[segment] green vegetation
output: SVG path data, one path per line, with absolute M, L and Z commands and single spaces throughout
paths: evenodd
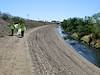
M 80 18 L 76 17 L 72 18 L 67 18 L 69 19 L 63 20 L 62 24 L 61 22 L 61 27 L 64 29 L 65 33 L 69 34 L 70 35 L 74 38 L 80 41 L 82 41 L 82 39 L 84 40 L 84 39 L 87 38 L 85 39 L 89 38 L 88 39 L 88 42 L 87 42 L 89 45 L 94 44 L 91 46 L 94 46 L 95 45 L 97 40 L 100 40 L 100 13 L 97 13 L 92 16 L 90 18 L 89 16 L 85 16 L 85 18 Z M 85 36 L 89 36 L 88 37 L 86 38 L 86 37 L 85 38 L 83 38 L 81 38 Z M 100 48 L 100 43 L 98 44 L 99 46 Z

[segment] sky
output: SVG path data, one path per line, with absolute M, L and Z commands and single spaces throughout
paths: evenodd
M 9 13 L 14 16 L 19 16 L 25 18 L 27 18 L 35 20 L 45 20 L 49 21 L 54 20 L 63 21 L 61 20 L 66 19 L 70 17 L 79 17 L 90 16 L 96 13 L 100 12 L 100 0 L 0 0 L 0 11 L 3 12 Z

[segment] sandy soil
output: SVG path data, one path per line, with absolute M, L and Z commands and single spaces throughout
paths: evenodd
M 49 25 L 45 26 L 44 26 L 33 29 L 30 30 L 25 33 L 25 37 L 23 38 L 17 38 L 16 36 L 10 37 L 10 36 L 3 38 L 0 39 L 0 75 L 100 75 L 100 69 L 95 66 L 89 62 L 77 53 L 72 47 L 65 43 L 63 39 L 57 34 L 55 30 L 55 26 Z

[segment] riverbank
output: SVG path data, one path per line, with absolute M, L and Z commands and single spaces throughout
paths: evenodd
M 100 39 L 95 38 L 95 35 L 91 34 L 89 34 L 85 35 L 80 38 L 78 33 L 74 33 L 71 35 L 67 35 L 71 38 L 68 39 L 73 39 L 78 41 L 82 43 L 87 46 L 100 50 Z M 65 35 L 65 37 L 66 37 L 66 36 Z
M 84 43 L 72 38 L 73 37 L 68 36 L 68 34 L 64 34 L 64 32 L 61 28 L 60 25 L 57 29 L 57 30 L 62 38 L 64 38 L 65 42 L 67 43 L 75 49 L 75 51 L 81 55 L 89 61 L 95 65 L 99 67 L 100 67 L 100 51 L 98 49 L 91 47 L 88 45 Z

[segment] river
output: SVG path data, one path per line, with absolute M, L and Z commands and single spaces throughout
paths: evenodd
M 76 52 L 77 52 L 89 61 L 95 65 L 100 68 L 100 51 L 97 50 L 89 47 L 83 44 L 78 41 L 70 39 L 66 39 L 65 42 L 69 44 L 71 45 L 69 46 L 72 46 Z M 61 32 L 63 32 L 63 31 L 59 25 L 57 28 L 57 32 L 59 33 L 62 38 L 64 38 L 65 34 Z M 67 37 L 67 36 L 66 35 L 66 37 Z

